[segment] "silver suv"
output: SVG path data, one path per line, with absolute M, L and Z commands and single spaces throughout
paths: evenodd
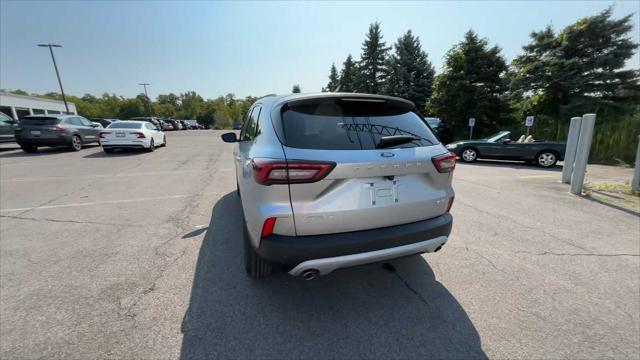
M 438 251 L 446 242 L 452 226 L 452 217 L 449 212 L 455 196 L 451 184 L 456 159 L 436 138 L 425 121 L 416 113 L 413 102 L 397 98 L 377 95 L 346 93 L 323 93 L 264 97 L 252 105 L 245 118 L 239 138 L 233 133 L 224 133 L 221 138 L 226 142 L 233 143 L 238 193 L 241 199 L 244 218 L 245 265 L 248 274 L 255 279 L 270 275 L 273 265 L 283 265 L 291 275 L 301 276 L 309 280 L 337 269 L 421 253 Z

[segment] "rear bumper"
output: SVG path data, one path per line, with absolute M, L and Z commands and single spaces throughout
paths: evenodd
M 54 138 L 46 138 L 24 137 L 20 137 L 16 136 L 16 142 L 21 146 L 67 146 L 71 145 L 71 136 L 62 135 Z
M 451 230 L 453 220 L 451 214 L 447 213 L 435 218 L 403 225 L 360 231 L 323 235 L 301 236 L 290 236 L 272 235 L 261 240 L 260 246 L 255 251 L 262 257 L 271 262 L 291 266 L 297 272 L 304 271 L 304 263 L 315 265 L 322 263 L 329 264 L 323 268 L 329 272 L 338 268 L 378 261 L 419 253 L 433 251 L 446 242 Z
M 143 140 L 120 141 L 114 140 L 101 140 L 100 145 L 104 148 L 148 148 L 150 145 L 150 140 Z

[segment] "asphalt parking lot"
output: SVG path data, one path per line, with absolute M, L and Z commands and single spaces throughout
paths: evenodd
M 439 253 L 394 260 L 389 267 L 378 264 L 343 270 L 310 282 L 279 273 L 263 281 L 253 281 L 244 275 L 241 233 L 241 210 L 235 192 L 231 145 L 221 142 L 218 131 L 168 132 L 168 146 L 153 153 L 126 152 L 107 155 L 97 146 L 76 152 L 54 149 L 31 154 L 5 148 L 0 154 L 0 358 L 87 358 L 533 358 L 638 358 L 640 351 L 640 217 L 567 193 L 568 187 L 559 183 L 560 168 L 545 170 L 518 164 L 485 162 L 458 165 L 454 177 L 454 229 L 448 244 Z M 590 176 L 606 175 L 610 168 L 590 166 Z

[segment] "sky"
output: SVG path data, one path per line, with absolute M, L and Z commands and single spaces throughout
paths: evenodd
M 73 95 L 112 93 L 128 97 L 134 96 L 142 91 L 141 82 L 151 83 L 148 94 L 154 98 L 161 93 L 195 91 L 207 99 L 233 92 L 238 97 L 290 92 L 292 84 L 299 84 L 304 92 L 317 92 L 326 82 L 332 62 L 339 68 L 348 54 L 359 57 L 363 40 L 371 22 L 380 21 L 385 42 L 390 45 L 409 29 L 419 36 L 423 47 L 439 73 L 446 51 L 462 39 L 464 33 L 471 29 L 503 49 L 502 54 L 509 61 L 519 54 L 531 31 L 542 29 L 550 23 L 557 31 L 581 18 L 593 15 L 612 5 L 617 18 L 634 12 L 633 40 L 640 43 L 640 1 L 512 1 L 336 2 L 204 2 L 143 1 L 139 2 L 104 1 L 70 2 L 48 1 L 0 1 L 0 89 L 24 89 L 32 94 L 59 90 L 48 49 L 35 46 L 40 43 L 57 43 L 64 46 L 55 50 L 65 92 Z M 626 66 L 640 69 L 640 58 L 637 53 Z

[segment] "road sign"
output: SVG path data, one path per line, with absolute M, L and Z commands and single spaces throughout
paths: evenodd
M 474 127 L 475 125 L 475 118 L 469 118 L 469 127 Z
M 534 116 L 528 116 L 526 117 L 525 126 L 529 127 L 533 125 L 534 121 Z

